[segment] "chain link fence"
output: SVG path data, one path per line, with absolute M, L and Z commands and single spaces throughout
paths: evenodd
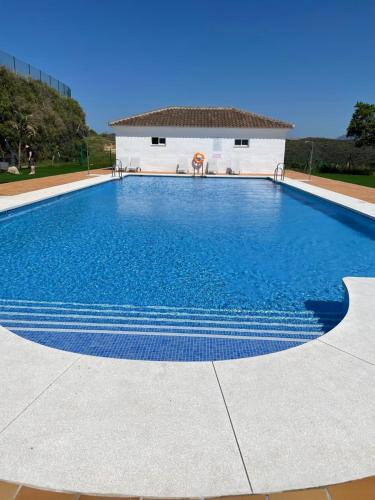
M 46 84 L 64 96 L 71 97 L 71 89 L 66 85 L 60 81 L 29 64 L 7 53 L 0 50 L 0 66 L 4 66 L 8 69 L 15 72 L 16 74 L 31 78 L 42 82 Z

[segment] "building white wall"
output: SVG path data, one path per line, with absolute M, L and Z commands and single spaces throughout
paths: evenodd
M 191 161 L 195 152 L 203 152 L 208 160 L 215 158 L 220 172 L 225 174 L 226 168 L 230 166 L 236 170 L 240 169 L 242 173 L 273 173 L 277 164 L 284 161 L 285 141 L 288 129 L 201 128 L 169 127 L 135 127 L 115 126 L 113 128 L 116 134 L 116 156 L 126 165 L 130 158 L 139 157 L 142 170 L 159 170 L 175 172 L 177 163 L 185 157 L 191 170 Z M 166 146 L 156 146 L 151 144 L 151 137 L 166 137 Z M 234 147 L 234 138 L 249 139 L 249 147 Z

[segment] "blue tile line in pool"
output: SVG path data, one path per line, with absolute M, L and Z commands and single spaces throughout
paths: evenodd
M 167 308 L 162 306 L 142 307 L 111 305 L 98 305 L 26 301 L 1 299 L 0 304 L 0 324 L 21 337 L 55 348 L 92 355 L 119 358 L 178 361 L 207 361 L 260 355 L 290 348 L 317 338 L 340 320 L 342 315 L 336 313 L 323 313 L 321 318 L 307 311 L 281 311 L 247 310 L 243 311 L 194 308 Z

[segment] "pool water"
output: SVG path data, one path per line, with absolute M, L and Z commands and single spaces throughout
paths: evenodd
M 341 279 L 346 276 L 375 276 L 375 223 L 369 219 L 295 189 L 266 180 L 169 178 L 132 176 L 3 215 L 0 220 L 2 258 L 0 262 L 0 324 L 21 336 L 48 346 L 87 354 L 134 359 L 167 360 L 212 360 L 259 355 L 296 346 L 318 337 L 340 321 L 346 310 L 345 291 Z

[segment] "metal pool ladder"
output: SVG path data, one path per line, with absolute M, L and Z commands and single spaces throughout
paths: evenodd
M 123 173 L 124 171 L 122 161 L 119 159 L 117 159 L 115 163 L 112 167 L 111 171 L 112 175 L 112 177 L 115 177 L 117 172 L 119 176 L 119 178 L 121 178 L 123 177 Z
M 276 181 L 278 180 L 279 174 L 280 176 L 280 180 L 284 180 L 285 176 L 285 164 L 283 163 L 278 163 L 274 171 L 274 176 L 273 180 Z

